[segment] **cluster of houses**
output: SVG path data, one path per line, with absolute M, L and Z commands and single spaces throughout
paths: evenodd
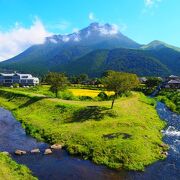
M 171 75 L 170 76 L 165 78 L 158 77 L 162 82 L 162 86 L 160 87 L 165 88 L 180 89 L 180 78 L 179 76 Z M 146 83 L 147 80 L 149 80 L 145 77 L 142 77 L 140 78 L 139 79 L 141 83 Z
M 165 83 L 164 87 L 167 88 L 169 88 L 180 89 L 180 77 L 178 76 L 172 75 L 170 76 L 165 79 Z
M 35 77 L 34 77 L 30 74 L 26 74 L 14 73 L 10 73 L 8 74 L 4 73 L 0 73 L 0 85 L 5 86 L 11 86 L 15 84 L 18 84 L 20 86 L 35 86 L 39 84 L 39 78 Z

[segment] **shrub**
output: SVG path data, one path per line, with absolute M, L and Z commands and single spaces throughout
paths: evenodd
M 13 86 L 13 88 L 19 88 L 20 87 L 18 83 L 14 83 Z
M 60 91 L 62 92 L 58 93 L 58 97 L 62 99 L 69 100 L 77 100 L 77 99 L 73 94 L 73 93 L 67 90 L 65 91 Z
M 103 91 L 99 93 L 98 96 L 100 99 L 101 100 L 108 100 L 108 95 Z
M 78 98 L 82 101 L 92 101 L 94 99 L 92 97 L 88 96 L 81 96 Z

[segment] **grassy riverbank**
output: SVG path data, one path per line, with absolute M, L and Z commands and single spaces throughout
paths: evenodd
M 0 106 L 4 107 L 12 111 L 15 116 L 23 125 L 27 132 L 38 139 L 51 143 L 63 143 L 68 151 L 72 154 L 79 155 L 85 159 L 89 159 L 98 164 L 102 164 L 112 168 L 118 169 L 122 168 L 132 170 L 143 170 L 145 166 L 165 157 L 160 153 L 164 150 L 161 146 L 162 142 L 162 135 L 160 131 L 164 126 L 164 122 L 159 119 L 155 109 L 155 102 L 152 100 L 139 93 L 133 93 L 133 96 L 126 98 L 119 98 L 116 102 L 113 110 L 109 109 L 111 101 L 94 102 L 62 100 L 60 99 L 48 98 L 44 96 L 36 96 L 30 93 L 25 95 L 24 92 L 17 92 L 13 89 L 7 90 L 0 90 Z
M 0 179 L 3 180 L 34 180 L 38 179 L 32 176 L 30 171 L 26 166 L 22 165 L 20 165 L 15 162 L 8 156 L 2 153 L 0 153 Z
M 166 106 L 172 110 L 173 111 L 180 114 L 180 91 L 172 89 L 162 89 L 159 93 L 157 98 L 160 102 L 161 101 L 166 104 Z

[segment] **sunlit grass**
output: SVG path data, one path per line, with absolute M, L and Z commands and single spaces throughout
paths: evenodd
M 20 165 L 18 164 L 9 157 L 6 155 L 2 153 L 0 153 L 0 180 L 37 180 L 37 178 L 33 177 L 31 174 L 30 170 L 26 167 L 22 165 Z

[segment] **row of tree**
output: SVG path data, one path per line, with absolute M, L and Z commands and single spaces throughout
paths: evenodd
M 111 71 L 107 71 L 104 75 L 100 80 L 101 83 L 106 90 L 115 92 L 114 93 L 111 108 L 113 108 L 115 100 L 118 96 L 119 95 L 128 91 L 138 86 L 139 82 L 137 75 L 129 73 L 119 72 Z M 48 73 L 45 79 L 46 82 L 51 85 L 50 90 L 51 91 L 54 93 L 55 93 L 56 97 L 58 96 L 58 92 L 66 89 L 70 84 L 70 83 L 67 77 L 62 73 L 51 72 L 49 73 Z M 81 77 L 83 80 L 87 78 L 87 77 L 84 76 L 83 78 Z

